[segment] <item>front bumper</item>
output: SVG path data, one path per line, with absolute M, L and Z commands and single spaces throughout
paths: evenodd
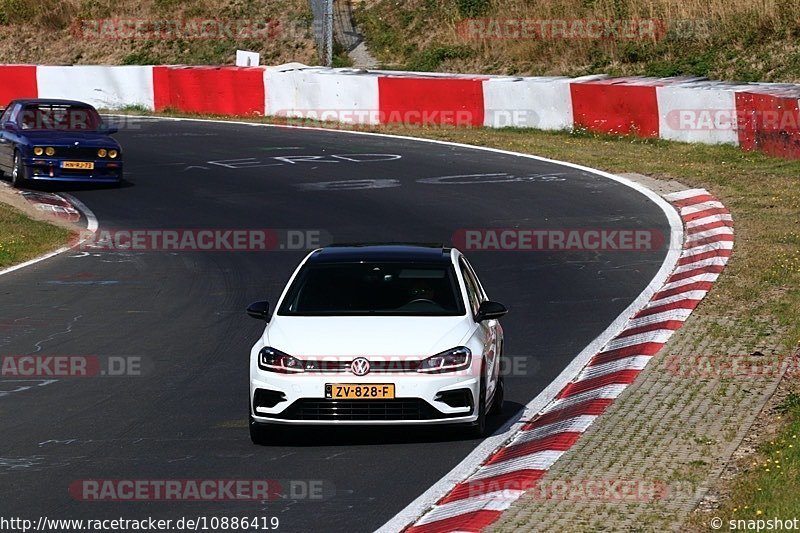
M 122 180 L 123 172 L 123 165 L 121 160 L 78 160 L 94 163 L 94 170 L 61 169 L 61 159 L 42 157 L 26 158 L 23 162 L 27 169 L 26 173 L 29 180 L 36 181 L 102 182 L 118 182 Z
M 264 372 L 259 370 L 251 377 L 250 390 L 250 410 L 255 422 L 302 425 L 364 425 L 437 424 L 469 423 L 477 420 L 476 400 L 479 396 L 480 379 L 469 375 L 431 375 L 411 373 L 387 373 L 375 374 L 365 377 L 356 377 L 348 373 L 309 373 L 290 375 Z M 335 383 L 364 385 L 373 384 L 395 384 L 395 396 L 394 400 L 332 400 L 325 397 L 325 385 Z M 465 401 L 459 403 L 468 405 L 452 407 L 441 399 L 464 394 Z M 283 399 L 272 407 L 264 407 L 279 398 Z

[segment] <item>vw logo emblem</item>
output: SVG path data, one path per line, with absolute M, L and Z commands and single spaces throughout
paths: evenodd
M 354 375 L 359 376 L 363 376 L 369 373 L 370 369 L 370 363 L 366 358 L 360 357 L 353 360 L 351 364 L 351 371 Z

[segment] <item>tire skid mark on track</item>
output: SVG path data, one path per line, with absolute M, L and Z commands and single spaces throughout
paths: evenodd
M 21 392 L 32 389 L 36 387 L 46 386 L 57 382 L 57 380 L 39 379 L 0 379 L 0 398 L 14 393 Z
M 674 332 L 681 327 L 691 312 L 706 295 L 728 261 L 733 243 L 732 216 L 720 202 L 703 189 L 692 189 L 664 196 L 679 212 L 687 231 L 678 267 L 646 305 L 632 316 L 616 337 L 602 348 L 557 395 L 551 403 L 525 423 L 514 436 L 485 460 L 478 470 L 457 485 L 411 526 L 404 530 L 410 533 L 433 533 L 457 531 L 479 531 L 496 521 L 500 515 L 536 483 L 565 452 L 635 379 Z M 697 232 L 692 232 L 699 213 L 703 214 L 702 244 L 697 243 Z M 684 272 L 692 272 L 692 279 L 703 280 L 702 284 L 687 282 Z
M 57 213 L 66 213 L 72 223 L 77 221 L 72 218 L 71 213 L 81 213 L 87 221 L 87 231 L 95 233 L 99 225 L 97 219 L 92 211 L 75 197 L 65 193 L 59 194 L 49 194 L 46 205 L 57 204 L 61 210 Z M 0 398 L 16 392 L 23 392 L 38 387 L 54 384 L 59 380 L 47 379 L 49 380 L 0 380 Z M 16 271 L 54 257 L 72 249 L 84 242 L 85 238 L 70 246 L 64 246 L 52 252 L 47 253 L 23 263 L 10 267 L 0 271 L 0 276 Z M 81 316 L 73 318 L 67 326 L 66 331 L 57 332 L 37 342 L 35 352 L 41 352 L 42 344 L 51 340 L 59 335 L 66 334 L 70 332 L 74 324 Z M 5 386 L 14 383 L 23 383 L 23 385 L 15 385 L 13 390 L 5 390 Z M 38 196 L 25 197 L 30 202 L 35 203 Z

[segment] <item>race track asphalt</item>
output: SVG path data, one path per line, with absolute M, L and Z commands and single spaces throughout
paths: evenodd
M 0 516 L 65 518 L 278 516 L 281 531 L 372 531 L 382 525 L 454 467 L 478 444 L 446 429 L 303 429 L 273 446 L 255 447 L 247 435 L 248 353 L 264 326 L 243 313 L 248 302 L 275 299 L 305 251 L 121 252 L 75 250 L 0 278 L 0 355 L 72 355 L 141 358 L 145 372 L 140 376 L 15 381 L 5 376 L 0 381 Z M 462 228 L 639 229 L 670 232 L 664 212 L 636 190 L 589 172 L 515 156 L 437 144 L 337 132 L 184 121 L 139 120 L 117 135 L 125 150 L 128 183 L 120 189 L 73 187 L 68 190 L 95 213 L 102 229 L 243 229 L 276 228 L 319 232 L 338 242 L 370 241 L 450 242 L 455 231 Z M 490 297 L 507 305 L 511 311 L 503 321 L 510 368 L 504 414 L 491 422 L 495 429 L 533 398 L 647 286 L 665 259 L 665 247 L 648 251 L 467 251 Z M 323 480 L 324 499 L 280 499 L 269 502 L 84 502 L 70 496 L 69 485 L 84 479 L 275 479 L 301 488 L 303 480 Z

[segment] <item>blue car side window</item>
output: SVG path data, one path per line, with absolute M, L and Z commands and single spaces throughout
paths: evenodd
M 19 112 L 21 108 L 21 104 L 15 104 L 11 110 L 11 112 L 9 118 L 8 117 L 9 122 L 16 123 Z

